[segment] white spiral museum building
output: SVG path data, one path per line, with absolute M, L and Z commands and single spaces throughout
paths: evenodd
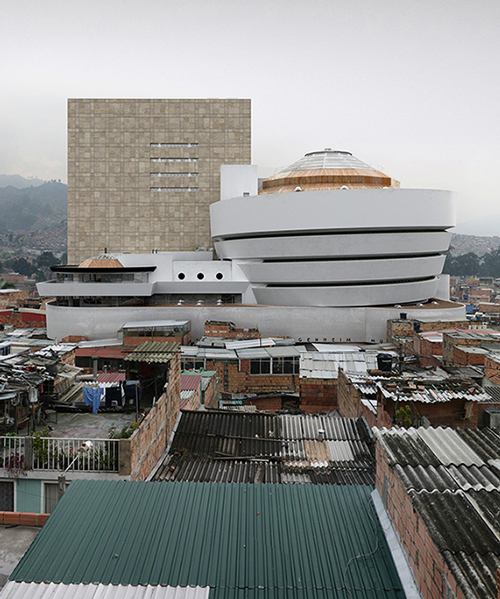
M 74 333 L 94 338 L 112 337 L 125 322 L 159 319 L 191 319 L 193 337 L 201 336 L 205 320 L 232 320 L 239 326 L 258 326 L 265 335 L 287 335 L 303 340 L 385 342 L 386 320 L 414 310 L 413 317 L 423 320 L 457 320 L 465 317 L 463 306 L 448 302 L 448 281 L 441 274 L 456 216 L 452 194 L 445 190 L 401 189 L 398 182 L 345 152 L 329 150 L 310 153 L 262 183 L 259 191 L 256 166 L 222 166 L 221 171 L 221 200 L 210 206 L 211 232 L 217 259 L 209 252 L 104 255 L 76 266 L 53 267 L 56 279 L 38 285 L 40 295 L 56 299 L 47 306 L 48 334 L 56 339 Z
M 376 306 L 398 303 L 421 302 L 437 295 L 439 281 L 451 235 L 447 230 L 456 223 L 452 193 L 445 191 L 399 189 L 399 183 L 355 158 L 348 152 L 327 150 L 320 152 L 312 152 L 280 173 L 266 180 L 258 196 L 236 197 L 211 205 L 212 236 L 219 259 L 236 261 L 250 283 L 257 303 L 271 305 L 322 306 Z

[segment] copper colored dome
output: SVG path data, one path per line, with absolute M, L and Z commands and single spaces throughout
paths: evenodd
M 121 262 L 113 256 L 104 254 L 98 256 L 92 257 L 85 260 L 79 265 L 79 268 L 104 268 L 102 269 L 111 268 L 124 268 Z
M 325 190 L 346 188 L 357 189 L 365 189 L 390 187 L 395 188 L 400 187 L 400 183 L 356 158 L 350 152 L 326 149 L 322 151 L 309 153 L 299 160 L 281 171 L 265 180 L 259 193 L 265 194 L 289 192 L 297 190 L 308 191 Z

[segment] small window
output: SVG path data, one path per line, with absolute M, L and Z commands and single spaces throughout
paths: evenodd
M 200 272 L 197 275 L 197 279 L 199 280 L 203 280 L 205 277 L 204 273 Z
M 9 481 L 0 481 L 0 511 L 14 511 L 14 483 Z
M 216 279 L 218 280 L 222 280 L 224 277 L 223 273 L 219 272 L 217 272 L 215 276 Z
M 44 485 L 44 513 L 50 513 L 53 511 L 59 500 L 59 486 L 58 482 L 45 482 Z M 66 489 L 69 485 L 69 483 L 66 483 Z
M 179 280 L 184 280 L 186 276 L 184 272 L 179 272 L 177 276 Z

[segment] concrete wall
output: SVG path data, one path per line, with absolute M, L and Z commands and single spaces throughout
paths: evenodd
M 258 168 L 254 165 L 221 165 L 220 199 L 225 200 L 237 197 L 241 197 L 245 193 L 251 196 L 257 195 L 258 191 Z
M 278 336 L 287 335 L 299 342 L 315 341 L 334 342 L 373 342 L 378 343 L 386 341 L 386 323 L 388 319 L 398 317 L 402 308 L 365 308 L 287 307 L 236 305 L 214 306 L 178 306 L 99 308 L 75 308 L 59 306 L 49 303 L 47 307 L 47 335 L 53 339 L 61 339 L 69 335 L 82 335 L 91 340 L 116 337 L 118 331 L 126 322 L 153 320 L 191 320 L 193 341 L 204 335 L 204 325 L 207 320 L 232 321 L 240 328 L 258 328 L 263 336 Z M 420 320 L 457 320 L 465 317 L 465 306 L 450 303 L 442 307 L 413 309 Z
M 17 482 L 15 495 L 16 511 L 21 512 L 28 512 L 41 513 L 43 509 L 42 502 L 42 493 L 43 481 L 34 479 L 20 478 Z

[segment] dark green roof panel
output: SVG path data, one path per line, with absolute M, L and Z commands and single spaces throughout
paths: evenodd
M 278 597 L 379 598 L 404 599 L 404 594 L 370 499 L 371 487 L 351 486 L 282 485 L 213 483 L 163 483 L 74 481 L 11 576 L 11 580 L 34 582 L 91 583 L 135 585 L 211 586 L 210 597 Z

